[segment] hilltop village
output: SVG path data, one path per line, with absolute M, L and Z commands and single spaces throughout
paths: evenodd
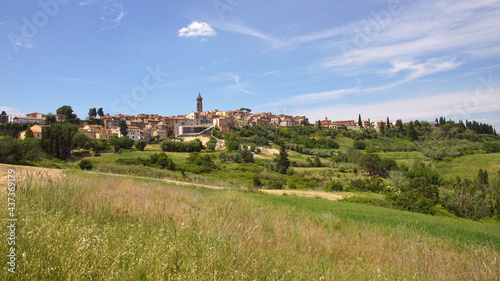
M 137 116 L 122 114 L 111 115 L 105 114 L 100 110 L 101 115 L 97 118 L 97 114 L 79 122 L 79 131 L 83 132 L 92 139 L 105 140 L 110 140 L 114 137 L 122 137 L 124 132 L 120 123 L 126 123 L 126 135 L 135 141 L 143 140 L 149 143 L 153 138 L 164 139 L 175 137 L 192 137 L 210 135 L 214 127 L 223 132 L 227 132 L 237 127 L 256 126 L 269 128 L 284 127 L 298 127 L 310 124 L 309 119 L 305 116 L 296 116 L 281 114 L 277 115 L 269 112 L 261 113 L 252 113 L 250 109 L 242 108 L 238 110 L 220 111 L 216 109 L 209 111 L 203 111 L 203 99 L 200 92 L 196 99 L 196 110 L 185 115 L 171 116 L 166 117 L 156 114 L 138 114 Z M 2 124 L 9 122 L 21 124 L 31 124 L 30 129 L 33 133 L 33 137 L 42 138 L 42 131 L 44 127 L 50 126 L 47 115 L 37 112 L 28 114 L 24 117 L 14 117 L 10 120 L 4 111 L 1 117 Z M 384 125 L 385 121 L 372 122 L 363 119 L 362 128 L 356 120 L 346 120 L 334 121 L 326 119 L 315 122 L 315 125 L 335 129 L 342 125 L 351 130 L 360 130 L 364 127 L 378 129 Z M 55 122 L 65 122 L 68 114 L 56 114 L 51 116 Z M 18 139 L 24 139 L 26 131 L 19 132 Z

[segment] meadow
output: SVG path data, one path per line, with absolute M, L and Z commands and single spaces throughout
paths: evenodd
M 212 190 L 196 187 L 179 186 L 157 180 L 78 171 L 59 171 L 55 176 L 48 171 L 24 172 L 18 177 L 19 227 L 17 234 L 18 267 L 15 276 L 4 270 L 0 275 L 1 280 L 269 280 L 498 280 L 500 273 L 500 225 L 482 223 L 454 218 L 437 217 L 357 204 L 291 196 L 274 196 L 237 189 Z M 0 208 L 0 217 L 7 217 L 6 208 Z M 6 232 L 1 232 L 0 241 L 7 241 Z M 0 201 L 6 202 L 6 194 L 1 192 Z M 7 243 L 1 243 L 2 252 L 6 251 Z M 5 166 L 1 166 L 2 175 L 6 173 Z

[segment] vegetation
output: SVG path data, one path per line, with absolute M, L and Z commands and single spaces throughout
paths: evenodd
M 189 142 L 177 141 L 165 140 L 160 143 L 160 146 L 163 151 L 168 152 L 199 152 L 202 150 L 203 146 L 200 140 L 196 139 L 194 140 Z
M 331 280 L 335 279 L 348 280 L 370 279 L 407 280 L 495 280 L 500 274 L 498 265 L 500 241 L 498 225 L 416 214 L 345 202 L 338 202 L 289 196 L 269 196 L 249 193 L 217 191 L 188 187 L 180 187 L 153 180 L 133 179 L 76 172 L 71 175 L 62 175 L 56 182 L 45 175 L 31 173 L 23 176 L 18 186 L 18 197 L 23 199 L 18 209 L 20 230 L 17 234 L 16 243 L 19 258 L 15 277 L 5 270 L 0 275 L 3 280 L 42 280 L 85 279 L 102 280 L 113 279 L 154 280 L 164 279 L 285 280 Z M 7 252 L 8 243 L 1 243 L 1 252 Z M 3 231 L 0 238 L 6 241 L 8 233 Z M 1 209 L 0 215 L 7 216 L 6 209 Z M 2 193 L 0 199 L 5 200 L 6 194 Z
M 143 140 L 139 140 L 134 146 L 137 150 L 144 151 L 144 150 L 147 145 L 145 141 Z

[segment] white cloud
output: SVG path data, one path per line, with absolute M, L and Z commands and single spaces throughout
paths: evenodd
M 182 28 L 178 30 L 179 34 L 177 34 L 181 37 L 187 37 L 206 36 L 214 36 L 217 34 L 216 32 L 211 26 L 206 23 L 202 22 L 193 21 L 189 26 Z

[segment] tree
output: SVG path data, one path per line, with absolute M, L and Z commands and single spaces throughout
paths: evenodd
M 46 116 L 46 124 L 50 126 L 52 124 L 56 122 L 56 118 L 52 113 L 48 113 Z
M 76 119 L 76 114 L 73 114 L 73 108 L 72 110 L 71 106 L 65 105 L 57 109 L 56 114 L 61 114 L 65 115 L 67 120 L 71 120 Z
M 206 144 L 207 149 L 211 150 L 215 150 L 217 143 L 217 139 L 215 137 L 211 137 L 209 141 Z
M 278 141 L 278 145 L 280 145 L 280 150 L 279 154 L 275 160 L 276 164 L 275 167 L 275 171 L 282 174 L 286 174 L 290 165 L 291 164 L 287 154 L 285 142 L 281 139 Z
M 262 186 L 262 182 L 258 174 L 255 174 L 253 177 L 253 185 L 254 187 L 258 187 L 258 188 Z
M 390 123 L 389 117 L 387 117 L 387 124 L 386 122 L 387 128 L 391 128 Z
M 146 142 L 143 140 L 139 140 L 134 146 L 137 150 L 144 151 L 144 150 L 146 146 Z
M 119 124 L 120 132 L 122 136 L 127 136 L 128 134 L 127 130 L 128 128 L 127 124 L 125 120 L 121 120 Z
M 364 150 L 366 147 L 366 143 L 363 141 L 357 140 L 353 142 L 353 147 L 356 149 L 360 150 Z
M 488 175 L 487 170 L 485 170 L 479 169 L 478 174 L 476 181 L 476 185 L 477 189 L 483 191 L 487 191 L 487 190 L 489 186 L 489 179 Z
M 358 119 L 358 126 L 362 128 L 363 126 L 362 117 L 361 119 L 361 114 L 359 114 Z
M 367 172 L 371 175 L 377 174 L 380 168 L 380 164 L 381 160 L 379 156 L 377 154 L 367 153 L 369 154 L 364 154 L 359 157 L 358 161 L 358 165 L 363 168 L 367 170 Z
M 240 108 L 240 111 L 242 111 L 246 113 L 250 113 L 252 110 L 248 108 Z
M 90 147 L 90 138 L 83 132 L 77 132 L 74 136 L 72 140 L 72 147 L 76 149 L 82 148 L 85 149 L 89 149 Z
M 65 160 L 71 151 L 72 144 L 72 140 L 78 129 L 76 126 L 69 123 L 54 123 L 49 127 L 45 128 L 42 132 L 42 145 L 46 152 L 52 155 L 61 160 Z
M 91 119 L 96 118 L 97 114 L 97 112 L 96 108 L 90 108 L 88 113 L 89 117 L 89 119 Z
M 9 119 L 9 118 L 6 112 L 4 111 L 2 111 L 0 115 L 0 124 L 7 123 L 8 123 Z
M 92 170 L 93 166 L 92 162 L 90 160 L 86 159 L 82 159 L 78 164 L 79 167 L 83 170 Z
M 103 108 L 102 107 L 97 110 L 97 115 L 99 115 L 99 117 L 103 117 L 105 115 L 103 111 Z
M 25 136 L 25 138 L 33 138 L 34 136 L 33 132 L 29 127 L 26 131 Z
M 418 135 L 413 122 L 410 122 L 408 129 L 407 135 L 410 139 L 414 140 L 418 140 Z
M 240 142 L 238 138 L 237 134 L 229 132 L 224 134 L 225 145 L 226 149 L 228 152 L 240 150 Z

